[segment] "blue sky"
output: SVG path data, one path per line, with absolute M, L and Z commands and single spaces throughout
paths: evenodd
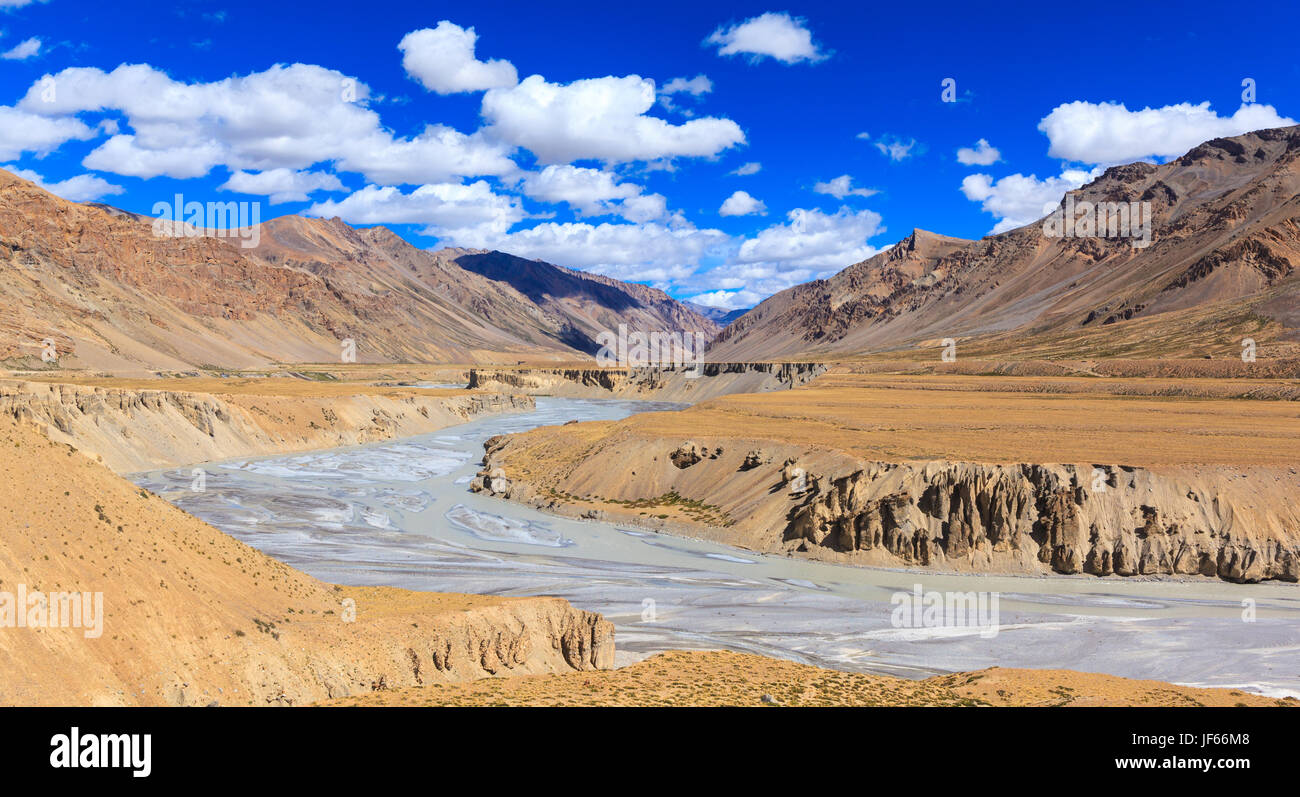
M 288 213 L 339 216 L 356 225 L 386 224 L 420 247 L 455 245 L 498 249 L 656 285 L 677 296 L 729 308 L 749 306 L 781 288 L 830 274 L 889 246 L 916 227 L 970 239 L 1023 224 L 1109 163 L 1173 158 L 1200 141 L 1300 119 L 1300 69 L 1293 40 L 1300 18 L 1293 3 L 1253 4 L 1248 13 L 1196 2 L 1094 8 L 1068 4 L 910 4 L 661 2 L 652 5 L 398 2 L 301 4 L 273 2 L 0 0 L 0 164 L 71 199 L 104 201 L 145 215 L 180 192 L 187 201 L 258 201 L 263 220 Z

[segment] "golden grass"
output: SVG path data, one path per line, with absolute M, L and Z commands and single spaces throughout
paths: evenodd
M 539 456 L 552 464 L 575 461 L 600 441 L 624 435 L 636 438 L 764 440 L 839 451 L 868 460 L 944 460 L 1001 463 L 1037 462 L 1110 463 L 1144 466 L 1191 464 L 1256 465 L 1300 465 L 1300 402 L 1117 394 L 1108 380 L 1023 377 L 933 376 L 887 376 L 829 373 L 810 385 L 795 390 L 719 397 L 678 412 L 641 414 L 616 422 L 594 422 L 532 432 L 529 461 Z M 512 450 L 510 464 L 526 473 L 531 467 Z M 1144 392 L 1158 392 L 1161 380 L 1154 381 Z M 1148 380 L 1122 380 L 1129 385 Z

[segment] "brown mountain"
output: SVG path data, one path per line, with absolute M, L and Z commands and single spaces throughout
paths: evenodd
M 235 237 L 165 237 L 154 234 L 154 219 L 101 205 L 68 202 L 0 169 L 0 288 L 4 296 L 0 321 L 0 360 L 15 365 L 39 365 L 45 339 L 53 340 L 61 363 L 108 370 L 188 369 L 196 366 L 255 367 L 274 362 L 339 362 L 343 339 L 354 339 L 358 361 L 509 362 L 521 356 L 573 359 L 581 355 L 598 326 L 633 325 L 714 333 L 716 325 L 656 290 L 495 253 L 472 253 L 475 258 L 495 258 L 535 275 L 535 281 L 566 285 L 567 294 L 535 300 L 503 279 L 482 276 L 456 262 L 470 253 L 459 250 L 431 252 L 414 247 L 384 227 L 355 229 L 340 221 L 287 216 L 260 224 L 257 247 L 243 248 Z
M 1300 127 L 1288 127 L 1206 142 L 1174 161 L 1158 166 L 1140 162 L 1114 167 L 1063 200 L 1061 207 L 1082 208 L 1080 202 L 1149 203 L 1152 240 L 1145 248 L 1124 237 L 1050 237 L 1039 222 L 973 242 L 916 231 L 897 246 L 832 276 L 778 293 L 727 327 L 712 343 L 707 357 L 720 361 L 793 357 L 851 357 L 937 346 L 944 337 L 958 340 L 960 353 L 1017 357 L 1137 357 L 1240 356 L 1242 338 L 1254 338 L 1260 357 L 1296 356 L 1300 345 Z
M 594 340 L 601 330 L 616 330 L 620 323 L 626 324 L 630 330 L 676 332 L 688 332 L 710 339 L 717 333 L 721 326 L 686 303 L 678 302 L 661 290 L 495 251 L 444 249 L 460 267 L 499 283 L 511 286 L 537 305 L 566 321 L 569 334 L 565 338 L 566 343 L 593 354 L 600 347 Z

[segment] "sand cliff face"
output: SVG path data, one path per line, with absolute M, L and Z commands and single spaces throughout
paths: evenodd
M 12 613 L 0 617 L 0 705 L 293 705 L 402 687 L 501 676 L 608 668 L 613 664 L 613 625 L 556 598 L 509 598 L 330 586 L 265 556 L 130 483 L 64 445 L 50 442 L 31 426 L 0 415 L 0 507 L 6 532 L 0 536 L 0 603 L 35 594 L 99 594 L 100 611 L 84 613 L 80 625 L 64 620 L 15 627 Z
M 56 442 L 70 443 L 119 473 L 241 456 L 251 456 L 365 443 L 428 432 L 470 420 L 480 414 L 529 410 L 534 404 L 530 397 L 510 394 L 424 391 L 398 388 L 387 391 L 358 388 L 353 393 L 310 395 L 311 386 L 304 387 L 305 395 L 281 394 L 269 389 L 264 392 L 239 392 L 244 385 L 231 386 L 231 392 L 202 392 L 168 389 L 134 389 L 23 381 L 0 381 L 0 414 L 36 423 Z
M 692 402 L 730 393 L 767 391 L 788 389 L 805 384 L 827 370 L 827 366 L 820 363 L 702 363 L 696 368 L 539 368 L 505 369 L 482 368 L 470 369 L 469 388 L 507 389 L 529 394 L 574 397 L 649 399 Z
M 659 529 L 704 536 L 750 549 L 874 566 L 931 568 L 952 571 L 1150 576 L 1207 576 L 1235 582 L 1300 581 L 1300 509 L 1286 498 L 1300 494 L 1300 477 L 1295 468 L 1194 466 L 1155 469 L 1093 464 L 989 464 L 944 461 L 896 463 L 858 460 L 839 453 L 788 446 L 754 446 L 718 440 L 656 445 L 621 444 L 592 450 L 591 458 L 554 481 L 519 476 L 515 458 L 535 443 L 516 436 L 498 436 L 486 442 L 485 466 L 471 488 L 569 514 L 633 521 Z
M 862 469 L 844 476 L 817 478 L 783 532 L 784 542 L 795 542 L 794 550 L 807 550 L 809 545 L 911 566 L 995 567 L 1000 560 L 1029 570 L 1106 575 L 1201 575 L 1237 582 L 1300 579 L 1300 518 L 1293 507 L 1266 501 L 1300 490 L 1295 474 L 1259 469 L 1248 474 L 1185 468 L 1163 473 L 1129 467 L 1078 465 L 993 465 L 935 462 L 920 464 L 866 463 Z M 1241 487 L 1233 482 L 1242 479 L 1265 483 Z
M 483 470 L 473 488 L 562 512 L 629 522 L 759 550 L 863 565 L 985 572 L 1208 577 L 1244 582 L 1300 579 L 1300 448 L 1295 401 L 1241 398 L 1289 387 L 1276 380 L 1195 380 L 1184 396 L 1159 380 L 944 376 L 873 376 L 832 371 L 803 388 L 759 394 L 727 394 L 681 410 L 537 429 L 487 440 Z

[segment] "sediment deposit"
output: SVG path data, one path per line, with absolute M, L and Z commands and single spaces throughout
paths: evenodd
M 373 691 L 510 674 L 531 674 L 610 667 L 613 662 L 613 626 L 595 614 L 579 610 L 557 598 L 520 598 L 412 592 L 388 588 L 335 587 L 305 575 L 237 541 L 119 477 L 67 446 L 50 441 L 29 425 L 0 416 L 0 468 L 5 534 L 0 537 L 0 593 L 99 594 L 102 608 L 97 624 L 88 612 L 77 625 L 66 620 L 0 630 L 0 704 L 19 705 L 293 705 Z
M 583 423 L 491 439 L 476 489 L 569 513 L 631 521 L 767 552 L 789 553 L 858 564 L 982 572 L 1204 576 L 1234 581 L 1295 580 L 1300 576 L 1300 470 L 1294 401 L 1232 401 L 1117 395 L 1100 390 L 1078 395 L 1025 385 L 1019 392 L 978 392 L 980 379 L 961 383 L 950 377 L 876 386 L 872 377 L 828 377 L 812 386 L 779 394 L 726 396 L 677 412 L 636 416 L 617 423 Z
M 429 432 L 487 413 L 527 410 L 534 406 L 531 397 L 511 394 L 307 382 L 292 379 L 199 380 L 148 380 L 159 388 L 142 388 L 140 379 L 121 387 L 26 381 L 0 381 L 0 415 L 37 423 L 53 441 L 71 444 L 119 473 L 241 456 L 251 456 L 364 443 Z
M 702 363 L 697 366 L 630 368 L 577 367 L 569 368 L 477 368 L 470 371 L 469 388 L 507 389 L 533 395 L 598 398 L 619 398 L 692 402 L 730 393 L 787 390 L 807 383 L 826 371 L 827 365 L 820 363 Z

